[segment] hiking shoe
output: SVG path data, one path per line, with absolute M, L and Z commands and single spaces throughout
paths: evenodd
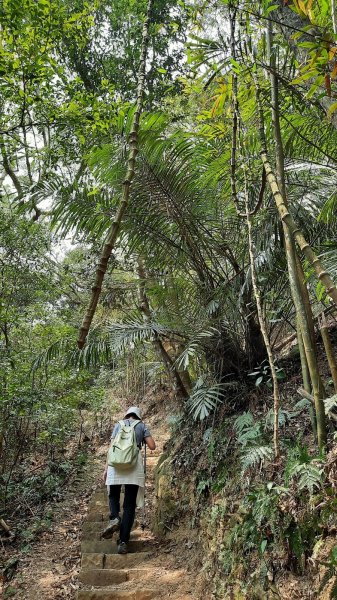
M 119 541 L 117 552 L 119 554 L 127 554 L 128 552 L 128 548 L 127 543 Z
M 101 536 L 103 538 L 110 538 L 114 532 L 119 530 L 121 521 L 118 517 L 117 518 L 110 520 L 109 524 L 108 525 L 102 533 Z

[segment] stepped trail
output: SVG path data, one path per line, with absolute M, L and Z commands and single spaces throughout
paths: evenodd
M 10 583 L 16 600 L 148 600 L 154 598 L 177 600 L 191 600 L 197 596 L 194 590 L 195 576 L 187 572 L 184 554 L 185 539 L 158 540 L 149 527 L 155 512 L 154 472 L 165 442 L 169 437 L 165 427 L 156 416 L 145 420 L 149 425 L 158 448 L 153 452 L 148 451 L 147 462 L 145 530 L 141 530 L 142 509 L 137 511 L 127 555 L 117 555 L 116 534 L 107 541 L 99 538 L 108 521 L 108 498 L 105 486 L 99 483 L 104 467 L 107 445 L 101 447 L 91 461 L 70 486 L 64 499 L 58 504 L 53 504 L 53 526 L 47 531 L 43 532 L 27 554 L 21 553 L 17 573 Z
M 129 554 L 118 556 L 116 542 L 117 532 L 111 540 L 101 540 L 100 535 L 108 519 L 107 498 L 107 492 L 102 488 L 95 491 L 90 501 L 87 515 L 82 527 L 82 539 L 81 546 L 82 558 L 79 579 L 81 588 L 78 592 L 78 600 L 149 600 L 155 598 L 159 598 L 175 600 L 193 600 L 193 584 L 185 569 L 178 568 L 177 562 L 169 549 L 157 539 L 147 527 L 143 532 L 140 526 L 141 510 L 136 518 L 129 545 Z M 154 426 L 153 434 L 157 444 L 157 449 L 153 452 L 148 451 L 146 493 L 146 522 L 150 513 L 153 509 L 154 499 L 154 470 L 158 461 L 167 437 L 164 432 L 156 431 Z

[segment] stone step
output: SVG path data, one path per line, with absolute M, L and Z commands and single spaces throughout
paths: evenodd
M 82 584 L 90 586 L 100 587 L 116 585 L 128 581 L 128 570 L 106 569 L 82 569 L 79 574 L 79 580 Z
M 147 461 L 146 464 L 147 468 L 154 468 L 158 463 L 158 457 L 154 456 L 149 456 L 151 457 L 147 457 Z
M 129 581 L 136 581 L 140 582 L 144 585 L 176 585 L 185 573 L 183 570 L 166 570 L 162 568 L 151 568 L 110 569 L 82 569 L 79 575 L 80 582 L 87 586 L 101 587 L 117 585 Z
M 93 511 L 89 511 L 85 517 L 85 521 L 83 522 L 83 526 L 88 523 L 94 522 L 98 524 L 109 520 L 109 512 L 91 510 Z
M 158 598 L 158 591 L 151 589 L 138 588 L 140 589 L 126 590 L 80 590 L 78 593 L 78 600 L 151 600 L 154 598 Z
M 149 552 L 142 552 L 138 553 L 129 553 L 125 555 L 96 553 L 82 553 L 81 566 L 84 569 L 114 569 L 133 568 L 139 565 L 143 565 L 149 558 L 150 554 Z
M 94 511 L 96 512 L 101 510 L 99 509 L 105 509 L 109 506 L 108 501 L 108 497 L 105 497 L 107 498 L 101 500 L 99 499 L 93 499 L 89 502 L 88 506 L 89 512 Z
M 115 540 L 83 540 L 81 543 L 81 553 L 92 553 L 113 554 L 117 554 L 117 545 Z M 129 541 L 128 547 L 129 553 L 141 552 L 145 552 L 150 550 L 149 546 L 154 546 L 148 541 L 139 540 Z
M 89 534 L 95 534 L 98 532 L 102 532 L 109 522 L 109 518 L 105 521 L 85 521 L 82 525 L 82 533 Z M 136 537 L 143 534 L 143 531 L 141 527 L 141 521 L 137 518 L 134 522 L 131 535 L 133 538 L 136 533 Z
M 83 523 L 81 539 L 84 540 L 100 540 L 104 529 L 108 522 L 103 523 L 99 523 L 93 522 Z M 141 529 L 134 526 L 131 535 L 131 540 L 136 540 L 136 539 L 144 537 L 144 533 Z M 118 535 L 116 531 L 107 539 L 117 539 Z
M 96 528 L 103 528 L 107 526 L 110 519 L 109 511 L 105 511 L 99 510 L 101 511 L 94 511 L 87 513 L 82 525 L 84 531 L 87 523 L 96 523 Z M 142 517 L 138 516 L 135 521 L 134 526 L 140 526 L 141 522 L 141 518 Z M 139 515 L 142 509 L 137 509 Z

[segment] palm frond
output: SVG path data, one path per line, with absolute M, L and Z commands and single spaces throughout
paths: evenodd
M 177 368 L 187 369 L 192 359 L 195 359 L 197 353 L 202 354 L 204 350 L 205 346 L 205 342 L 214 336 L 214 334 L 220 332 L 214 327 L 210 327 L 205 330 L 200 332 L 189 342 L 187 346 L 176 360 Z
M 199 378 L 196 383 L 192 392 L 187 402 L 187 406 L 189 413 L 193 416 L 194 420 L 204 420 L 216 407 L 223 399 L 223 384 L 215 384 L 209 387 L 202 378 Z
M 109 343 L 111 352 L 115 354 L 121 354 L 128 348 L 134 348 L 138 343 L 153 341 L 157 335 L 169 335 L 170 331 L 164 326 L 158 323 L 151 323 L 129 318 L 125 323 L 112 323 L 107 328 L 107 332 L 109 336 Z

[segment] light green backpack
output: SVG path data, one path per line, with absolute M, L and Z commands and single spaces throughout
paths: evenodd
M 130 470 L 136 463 L 139 451 L 136 438 L 135 426 L 142 421 L 136 420 L 129 425 L 125 425 L 124 421 L 119 421 L 120 429 L 114 439 L 112 440 L 111 445 L 108 451 L 108 465 L 116 468 L 119 470 Z

